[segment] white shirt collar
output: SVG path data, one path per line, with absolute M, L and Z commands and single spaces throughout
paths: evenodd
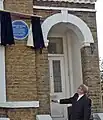
M 77 100 L 78 101 L 83 95 L 84 97 L 84 94 L 82 94 L 80 95 L 79 96 Z

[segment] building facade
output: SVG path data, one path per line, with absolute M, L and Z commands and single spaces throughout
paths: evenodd
M 12 11 L 38 15 L 42 16 L 41 19 L 41 25 L 45 44 L 46 48 L 44 48 L 41 55 L 40 50 L 34 50 L 26 46 L 26 39 L 21 41 L 15 40 L 15 46 L 0 47 L 0 54 L 1 58 L 0 65 L 2 66 L 0 76 L 1 80 L 1 89 L 0 107 L 1 105 L 0 112 L 1 116 L 10 118 L 10 120 L 35 120 L 37 114 L 50 114 L 54 120 L 67 120 L 67 105 L 62 105 L 51 103 L 51 99 L 55 99 L 66 98 L 71 96 L 75 93 L 78 86 L 82 83 L 84 83 L 89 86 L 89 94 L 92 101 L 92 106 L 93 112 L 100 112 L 101 105 L 100 78 L 99 66 L 98 47 L 97 30 L 96 23 L 96 19 L 95 0 L 62 0 L 57 1 L 53 0 L 34 0 L 36 1 L 28 0 L 15 0 L 17 1 L 9 0 L 3 1 L 4 9 Z M 22 19 L 28 23 L 31 21 Z

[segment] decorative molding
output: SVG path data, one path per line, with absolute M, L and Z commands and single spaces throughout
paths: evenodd
M 0 107 L 3 108 L 30 108 L 31 107 L 32 108 L 39 107 L 39 101 L 13 101 L 11 102 L 0 102 Z
M 76 16 L 71 14 L 67 14 L 69 13 L 65 10 L 62 10 L 61 13 L 58 13 L 51 16 L 46 19 L 42 24 L 42 28 L 44 40 L 44 42 L 48 42 L 47 38 L 48 36 L 48 34 L 51 28 L 55 25 L 61 22 L 65 23 L 69 23 L 77 27 L 78 31 L 77 30 L 73 28 L 73 31 L 77 33 L 77 35 L 81 36 L 83 38 L 81 39 L 80 39 L 82 44 L 80 45 L 83 46 L 87 46 L 91 44 L 89 43 L 94 43 L 93 37 L 89 27 L 87 25 L 83 20 Z
M 34 4 L 33 9 L 47 10 L 59 10 L 63 13 L 62 14 L 64 13 L 64 15 L 66 10 L 67 13 L 66 14 L 67 16 L 68 11 L 75 11 L 88 12 L 96 12 L 96 10 L 95 9 L 91 9 L 79 8 L 72 8 L 58 7 L 54 7 L 40 6 L 35 6 Z M 49 40 L 45 39 L 45 36 L 44 39 L 45 47 L 47 47 L 49 43 Z M 81 46 L 89 45 L 88 42 L 86 44 L 82 43 L 84 44 Z M 44 35 L 46 31 L 43 31 L 43 33 Z M 43 25 L 42 24 L 42 26 L 43 26 Z
M 39 9 L 43 10 L 41 9 L 46 10 L 64 10 L 71 11 L 75 11 L 88 12 L 96 12 L 96 10 L 95 9 L 91 9 L 81 8 L 72 8 L 58 7 L 54 7 L 40 6 L 35 6 L 34 4 L 33 9 Z
M 78 3 L 91 4 L 96 4 L 94 3 L 98 0 L 42 0 L 45 1 L 56 1 L 63 2 L 61 1 L 73 3 Z M 39 1 L 41 0 L 37 0 Z

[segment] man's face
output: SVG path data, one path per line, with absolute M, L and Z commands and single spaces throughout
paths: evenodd
M 78 87 L 77 92 L 79 95 L 84 94 L 84 92 L 82 88 L 83 87 Z

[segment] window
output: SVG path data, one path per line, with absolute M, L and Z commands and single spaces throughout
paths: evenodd
M 54 92 L 62 92 L 62 88 L 61 79 L 61 71 L 60 64 L 60 60 L 54 60 L 52 61 L 53 63 L 53 70 L 54 84 Z
M 59 37 L 49 37 L 48 40 L 49 40 L 48 51 L 49 54 L 63 54 L 63 39 Z

